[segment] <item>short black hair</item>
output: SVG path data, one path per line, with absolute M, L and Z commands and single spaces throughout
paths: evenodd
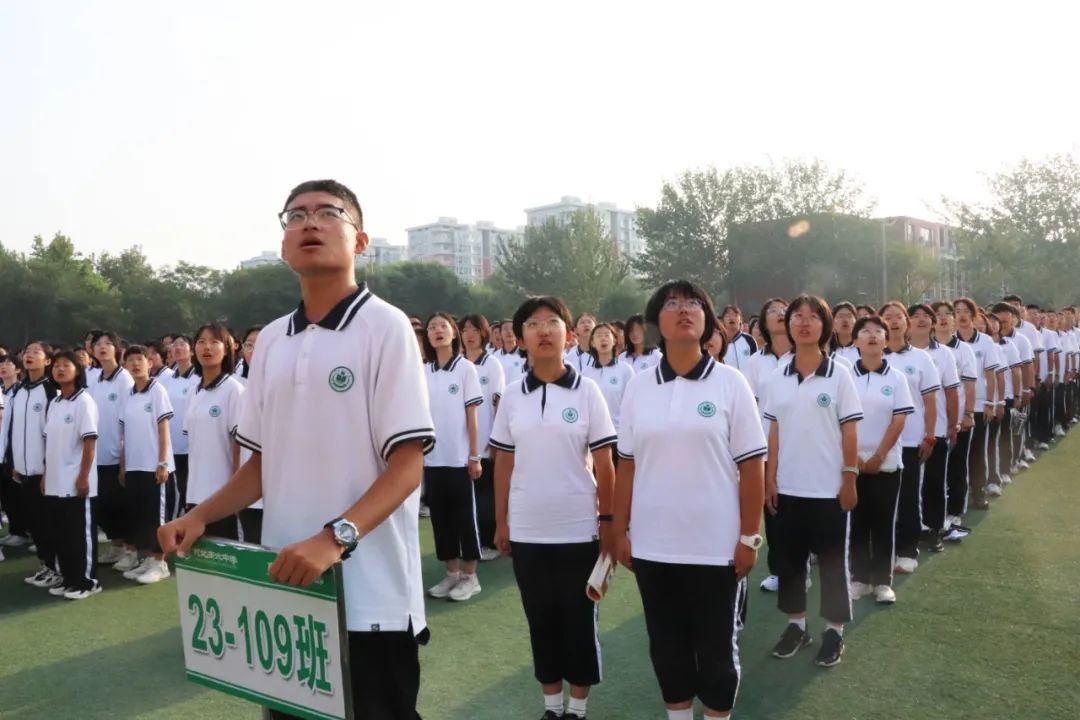
M 761 320 L 760 327 L 760 331 L 766 342 L 765 348 L 770 351 L 772 346 L 772 338 L 768 328 L 767 315 L 769 308 L 773 305 L 779 303 L 787 306 L 788 304 L 784 298 L 774 297 L 765 301 L 759 314 Z
M 916 303 L 908 306 L 907 313 L 909 318 L 915 314 L 915 312 L 920 311 L 928 315 L 932 322 L 936 322 L 937 315 L 933 308 L 929 305 L 924 303 Z
M 742 311 L 738 306 L 729 304 L 723 307 L 722 311 L 717 316 L 722 319 L 724 317 L 730 312 L 734 312 L 740 317 L 742 317 Z
M 358 229 L 363 231 L 363 213 L 359 202 L 355 193 L 342 183 L 332 179 L 306 181 L 298 185 L 291 190 L 282 208 L 283 211 L 288 209 L 289 205 L 298 195 L 313 192 L 322 192 L 336 197 L 345 203 L 346 209 L 355 212 Z
M 807 306 L 820 318 L 822 326 L 821 335 L 818 340 L 818 346 L 823 354 L 827 354 L 827 348 L 833 333 L 833 318 L 831 310 L 827 302 L 821 297 L 808 294 L 801 294 L 789 303 L 785 316 L 785 330 L 793 349 L 796 344 L 791 331 L 791 318 L 800 307 Z
M 1019 312 L 1017 308 L 1006 301 L 1000 302 L 991 307 L 991 312 L 995 314 L 1001 312 L 1008 312 L 1018 319 L 1019 317 Z
M 872 306 L 864 304 L 860 304 L 856 306 L 856 316 L 858 313 L 858 311 L 863 311 L 867 312 L 870 316 L 876 316 L 879 314 Z
M 482 314 L 475 313 L 465 315 L 460 318 L 459 325 L 463 328 L 466 323 L 471 324 L 480 334 L 482 348 L 489 343 L 491 335 L 491 327 L 486 319 Z
M 659 315 L 664 305 L 672 295 L 677 295 L 687 298 L 697 298 L 702 304 L 705 316 L 705 324 L 703 334 L 700 340 L 702 344 L 710 339 L 717 324 L 714 306 L 710 297 L 704 289 L 688 280 L 674 280 L 666 283 L 659 287 L 650 298 L 646 306 L 645 316 L 647 323 L 659 329 Z M 665 340 L 661 334 L 658 344 L 661 352 L 665 352 Z
M 955 309 L 952 303 L 946 300 L 937 300 L 930 305 L 934 309 L 935 313 L 939 312 L 942 307 L 949 311 L 949 313 L 954 313 Z
M 979 308 L 977 304 L 970 297 L 959 297 L 954 300 L 952 304 L 955 312 L 955 310 L 958 306 L 963 305 L 968 309 L 973 318 L 977 315 Z
M 98 330 L 93 333 L 91 344 L 92 348 L 101 338 L 108 338 L 114 346 L 114 358 L 115 362 L 119 363 L 121 358 L 121 338 L 115 332 L 102 330 Z
M 1030 304 L 1026 305 L 1026 309 L 1029 310 L 1036 310 L 1041 311 L 1040 305 L 1034 304 Z
M 1012 303 L 1023 304 L 1022 298 L 1016 294 L 1008 294 L 1010 295 L 1005 295 L 1002 299 L 1003 302 Z
M 525 322 L 537 311 L 542 308 L 546 308 L 561 318 L 568 329 L 572 328 L 574 324 L 569 308 L 563 300 L 555 296 L 535 296 L 527 299 L 517 308 L 511 321 L 514 335 L 519 340 L 523 340 L 523 330 Z
M 886 338 L 888 335 L 888 329 L 883 320 L 877 315 L 871 315 L 858 319 L 856 322 L 853 329 L 853 337 L 857 337 L 862 328 L 868 324 L 872 324 L 876 325 L 886 332 Z
M 430 341 L 427 329 L 433 319 L 439 318 L 447 320 L 449 323 L 454 336 L 451 343 L 451 347 L 453 355 L 460 354 L 462 347 L 460 330 L 456 321 L 449 313 L 440 311 L 432 314 L 424 324 L 424 333 L 423 342 L 426 356 L 433 362 L 437 362 L 437 355 L 436 350 Z
M 55 371 L 56 360 L 64 359 L 69 360 L 74 365 L 76 370 L 74 384 L 76 389 L 81 389 L 87 386 L 85 370 L 75 357 L 75 350 L 62 350 L 53 354 L 51 359 L 50 376 L 55 384 L 60 385 L 51 374 Z M 79 348 L 84 351 L 84 348 Z
M 618 340 L 618 336 L 616 331 L 614 325 L 608 322 L 600 322 L 595 325 L 590 335 L 590 349 L 588 352 L 592 359 L 596 367 L 600 367 L 599 355 L 593 343 L 593 338 L 598 330 L 607 329 L 611 334 L 616 344 Z M 613 356 L 617 356 L 617 349 L 613 346 Z
M 149 349 L 146 345 L 132 344 L 126 348 L 124 355 L 125 362 L 131 355 L 141 355 L 149 361 L 148 355 Z
M 629 338 L 629 334 L 633 326 L 638 325 L 641 327 L 643 335 L 642 350 L 644 354 L 650 354 L 655 347 L 648 344 L 648 336 L 646 322 L 645 318 L 643 314 L 633 314 L 625 321 L 624 331 L 627 348 L 627 352 L 633 356 L 635 350 Z
M 842 310 L 848 310 L 853 316 L 857 316 L 857 308 L 849 301 L 842 301 L 832 306 L 832 311 L 834 318 Z

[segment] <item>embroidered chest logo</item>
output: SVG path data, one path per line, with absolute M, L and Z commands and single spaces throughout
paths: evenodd
M 983 351 L 979 350 L 976 350 L 975 354 L 976 358 L 981 358 L 983 355 Z
M 354 385 L 354 373 L 348 368 L 343 366 L 339 366 L 331 370 L 328 379 L 329 386 L 334 392 L 343 393 L 349 390 Z
M 215 418 L 219 417 L 222 412 L 221 406 L 214 405 L 209 408 L 209 413 L 210 417 Z
M 613 376 L 608 381 L 610 385 L 614 386 L 618 385 L 619 382 L 618 377 Z
M 184 387 L 183 389 L 182 387 L 181 394 L 182 396 L 186 396 L 188 393 L 189 389 L 188 387 Z
M 742 352 L 743 356 L 748 357 L 749 357 L 751 353 L 749 348 L 744 348 Z
M 146 403 L 144 407 L 144 411 L 148 413 L 152 412 L 152 404 L 148 402 L 149 403 Z
M 108 402 L 115 402 L 117 399 L 117 394 L 114 392 L 110 392 L 107 397 Z
M 36 412 L 41 412 L 43 408 L 43 406 L 40 402 L 33 404 L 33 411 Z
M 905 367 L 905 373 L 908 375 L 914 375 L 915 373 L 915 367 L 910 365 Z
M 579 417 L 578 411 L 574 408 L 565 408 L 562 413 L 562 417 L 564 421 L 571 424 L 576 422 Z
M 703 401 L 697 405 L 697 411 L 700 416 L 707 418 L 713 417 L 716 413 L 717 409 L 715 404 L 709 401 Z
M 893 387 L 886 385 L 881 388 L 881 394 L 887 397 L 891 396 L 893 393 Z
M 818 406 L 824 408 L 828 408 L 831 404 L 831 397 L 827 393 L 823 393 L 818 395 L 816 401 Z
M 486 376 L 481 376 L 479 379 L 480 384 L 483 385 L 488 385 L 489 383 L 489 378 Z
M 74 419 L 72 415 L 69 414 L 64 416 L 64 423 L 69 425 L 73 423 Z
M 448 391 L 450 395 L 456 395 L 460 391 L 460 387 L 456 384 L 452 384 L 448 386 Z

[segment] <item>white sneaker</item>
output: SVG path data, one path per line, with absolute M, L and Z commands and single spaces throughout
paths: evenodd
M 1012 483 L 1012 479 L 1010 475 L 1003 472 L 1000 477 L 1001 483 L 1003 485 L 1008 485 Z
M 37 550 L 37 548 L 36 544 L 32 543 L 31 543 L 28 548 L 28 552 L 32 554 L 36 554 Z
M 38 586 L 37 582 L 44 580 L 51 571 L 42 565 L 34 575 L 24 578 L 24 583 L 29 585 Z
M 1033 452 L 1029 448 L 1025 448 L 1023 452 L 1022 460 L 1029 462 L 1028 463 L 1032 462 L 1036 459 Z
M 894 569 L 897 572 L 904 574 L 909 574 L 914 573 L 918 566 L 918 562 L 915 558 L 898 557 Z
M 99 558 L 98 563 L 112 565 L 120 561 L 124 556 L 125 552 L 121 546 L 111 545 L 101 557 Z
M 85 590 L 71 590 L 64 594 L 64 597 L 69 600 L 82 600 L 99 593 L 102 591 L 101 585 L 96 583 L 91 589 Z
M 856 601 L 871 593 L 874 589 L 870 585 L 857 581 L 852 581 L 850 585 L 850 594 L 851 600 Z
M 1044 451 L 1049 449 L 1049 445 L 1048 444 L 1044 442 L 1040 442 L 1037 446 L 1038 449 Z
M 779 580 L 777 576 L 773 575 L 768 575 L 760 584 L 760 590 L 768 592 L 777 592 L 779 588 Z
M 428 594 L 432 597 L 438 599 L 443 599 L 448 597 L 452 589 L 461 581 L 461 577 L 460 573 L 450 574 L 448 573 L 443 580 L 428 590 Z
M 1055 426 L 1054 433 L 1055 437 L 1065 437 L 1066 433 L 1065 432 L 1060 424 Z
M 147 569 L 135 578 L 136 582 L 143 584 L 152 584 L 170 577 L 171 573 L 166 561 L 148 558 Z
M 119 561 L 113 564 L 113 569 L 119 572 L 128 572 L 140 566 L 141 562 L 136 551 L 121 550 L 122 556 Z
M 481 548 L 480 553 L 480 561 L 485 562 L 489 562 L 498 559 L 501 555 L 499 550 L 492 548 Z
M 1014 464 L 1010 469 L 1009 475 L 1010 473 L 1010 475 L 1019 473 L 1021 469 L 1019 464 Z
M 481 592 L 481 587 L 476 574 L 462 574 L 461 579 L 449 592 L 450 599 L 456 601 L 466 601 Z
M 61 583 L 60 585 L 50 588 L 48 592 L 52 596 L 61 597 L 71 590 L 71 589 L 65 586 Z
M 874 590 L 875 599 L 877 603 L 888 604 L 896 603 L 896 596 L 894 591 L 889 585 L 879 585 Z
M 427 505 L 421 504 L 419 511 L 419 518 L 430 518 L 431 513 L 430 509 Z
M 1017 467 L 1021 469 L 1028 469 L 1031 465 L 1025 460 L 1022 459 L 1017 462 Z
M 153 558 L 148 556 L 141 561 L 137 566 L 123 573 L 123 578 L 131 580 L 135 580 L 150 568 L 150 564 L 154 562 Z
M 991 483 L 986 486 L 986 490 L 987 494 L 993 497 L 998 497 L 1002 496 L 1002 491 L 1001 486 L 995 483 Z
M 7 547 L 18 548 L 30 544 L 30 540 L 24 536 L 18 535 L 9 535 L 4 538 L 4 545 Z
M 969 534 L 953 526 L 943 535 L 942 540 L 949 542 L 960 542 Z
M 52 589 L 63 586 L 64 579 L 60 574 L 50 570 L 50 575 L 48 581 L 36 586 L 45 589 Z

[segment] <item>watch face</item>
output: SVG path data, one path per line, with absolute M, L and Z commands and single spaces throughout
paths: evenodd
M 353 525 L 346 523 L 341 523 L 336 527 L 335 532 L 340 541 L 346 544 L 351 544 L 356 542 L 357 538 L 357 531 Z

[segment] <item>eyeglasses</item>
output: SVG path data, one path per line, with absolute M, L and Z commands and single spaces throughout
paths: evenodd
M 787 311 L 787 307 L 774 307 L 767 310 L 766 315 L 769 316 L 784 316 Z
M 792 324 L 806 325 L 818 323 L 819 325 L 823 320 L 816 314 L 812 314 L 808 315 L 796 315 L 792 316 L 791 321 Z
M 685 309 L 689 311 L 703 310 L 704 306 L 701 300 L 694 298 L 671 298 L 666 300 L 662 307 L 663 311 L 676 312 Z
M 344 222 L 359 228 L 356 222 L 352 220 L 344 208 L 331 205 L 322 205 L 310 212 L 304 208 L 295 208 L 283 211 L 277 215 L 283 229 L 295 229 L 303 226 L 309 217 L 313 217 L 317 225 L 324 226 L 337 222 Z
M 537 319 L 530 319 L 524 323 L 524 329 L 535 332 L 543 330 L 549 330 L 553 332 L 561 331 L 565 327 L 562 319 L 557 317 L 551 317 L 545 320 Z

